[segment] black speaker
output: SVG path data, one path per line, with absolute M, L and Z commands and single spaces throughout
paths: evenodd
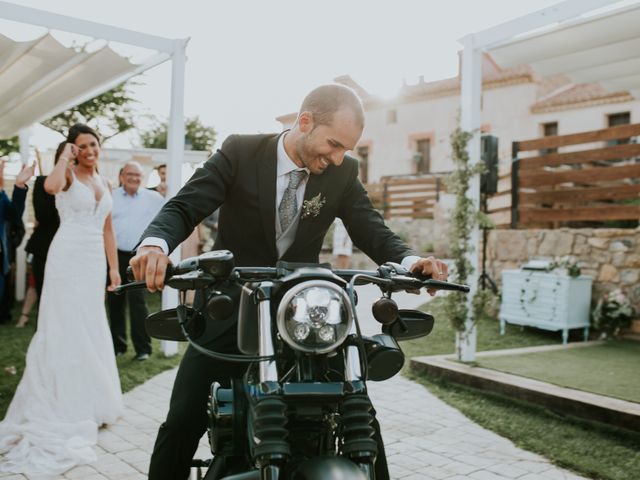
M 481 140 L 481 159 L 485 164 L 487 168 L 487 172 L 481 176 L 481 193 L 491 195 L 497 193 L 498 175 L 498 138 L 491 135 L 482 135 Z

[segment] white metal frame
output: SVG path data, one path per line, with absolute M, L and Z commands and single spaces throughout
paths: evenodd
M 0 1 L 0 17 L 9 20 L 87 36 L 149 49 L 159 52 L 135 70 L 87 94 L 74 99 L 72 104 L 65 105 L 57 110 L 60 111 L 80 103 L 108 90 L 116 85 L 165 61 L 172 60 L 171 102 L 168 131 L 168 195 L 173 197 L 180 187 L 180 175 L 184 149 L 184 90 L 186 55 L 186 49 L 189 39 L 170 39 L 104 24 L 94 22 Z M 177 291 L 167 288 L 163 292 L 163 308 L 169 308 L 177 305 Z M 20 133 L 21 144 L 26 146 L 20 150 L 24 164 L 28 162 L 28 128 Z M 166 356 L 177 353 L 177 344 L 173 342 L 163 342 L 162 348 Z M 16 296 L 20 299 L 24 297 L 24 283 L 20 289 L 16 288 Z M 180 259 L 180 246 L 172 253 L 172 259 Z M 16 264 L 24 266 L 24 254 L 21 262 L 19 257 Z M 24 268 L 21 276 L 17 278 L 24 278 Z M 49 112 L 51 116 L 58 112 Z
M 461 77 L 461 110 L 460 115 L 461 129 L 475 133 L 468 145 L 470 163 L 474 164 L 480 161 L 480 143 L 482 76 L 482 54 L 486 51 L 518 40 L 518 36 L 540 29 L 571 20 L 600 8 L 619 2 L 621 0 L 566 0 L 555 5 L 476 33 L 470 34 L 458 40 L 463 46 Z M 476 332 L 472 321 L 468 317 L 464 332 L 457 335 L 457 343 L 460 360 L 466 362 L 475 361 L 476 343 Z M 478 254 L 479 238 L 479 230 L 477 226 L 472 233 L 471 244 L 476 248 L 467 255 L 476 273 L 479 271 L 479 258 Z M 479 205 L 479 177 L 475 176 L 471 183 L 468 195 L 477 209 Z M 477 289 L 477 276 L 469 279 L 471 289 L 468 299 L 471 313 L 471 300 Z

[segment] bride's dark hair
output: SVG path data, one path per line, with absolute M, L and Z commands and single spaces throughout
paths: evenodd
M 86 124 L 77 123 L 70 128 L 67 137 L 67 142 L 75 144 L 75 141 L 79 135 L 84 134 L 89 134 L 95 137 L 99 145 L 101 144 L 101 139 L 97 132 Z
M 65 140 L 59 144 L 55 153 L 54 160 L 54 165 L 56 165 L 57 164 L 64 149 L 67 143 L 67 141 Z

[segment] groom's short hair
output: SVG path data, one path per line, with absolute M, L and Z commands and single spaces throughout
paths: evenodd
M 346 86 L 338 84 L 330 84 L 320 86 L 311 91 L 304 99 L 299 113 L 307 111 L 313 114 L 314 123 L 318 125 L 331 125 L 335 113 L 343 108 L 348 108 L 352 110 L 360 126 L 364 128 L 364 111 L 362 103 L 360 99 L 354 90 Z

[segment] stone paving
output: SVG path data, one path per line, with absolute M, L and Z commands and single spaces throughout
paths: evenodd
M 577 480 L 583 478 L 552 465 L 544 458 L 517 448 L 509 441 L 477 425 L 429 393 L 423 386 L 397 376 L 387 381 L 368 384 L 383 432 L 392 479 L 413 480 L 503 480 L 507 479 L 530 480 Z M 49 480 L 54 478 L 90 480 L 140 480 L 146 478 L 149 460 L 158 426 L 164 419 L 176 369 L 163 373 L 125 394 L 126 413 L 118 423 L 100 431 L 97 451 L 98 459 L 94 464 L 77 467 L 58 477 L 11 475 L 0 476 L 4 480 Z M 404 308 L 411 308 L 424 301 L 424 297 L 403 295 L 398 303 Z M 362 315 L 369 307 L 370 301 L 377 293 L 369 288 L 360 292 Z M 204 436 L 197 454 L 199 458 L 209 458 L 206 441 Z M 363 330 L 370 333 L 377 329 L 376 325 L 364 325 Z

